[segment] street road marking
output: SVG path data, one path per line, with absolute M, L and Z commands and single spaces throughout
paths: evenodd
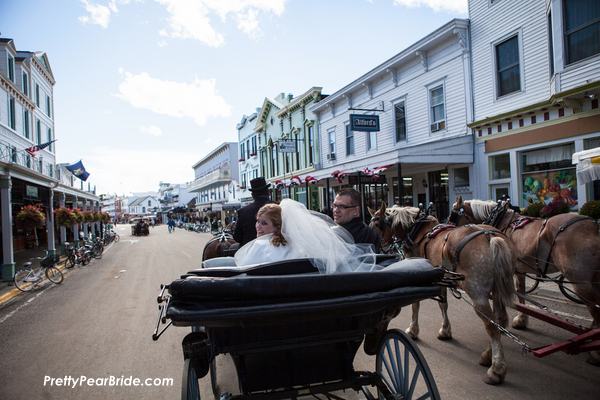
M 193 258 L 191 256 L 186 253 L 182 251 L 183 253 L 184 254 L 190 258 Z
M 4 322 L 9 318 L 15 314 L 24 307 L 28 305 L 34 300 L 40 296 L 46 291 L 51 289 L 52 288 L 57 285 L 52 285 L 43 290 L 34 297 L 31 298 L 11 312 L 5 316 L 1 319 L 0 320 L 0 324 Z
M 131 243 L 132 244 L 139 241 L 140 240 L 122 240 L 125 241 L 130 241 Z

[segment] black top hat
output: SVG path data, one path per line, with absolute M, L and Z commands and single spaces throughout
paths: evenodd
M 272 184 L 266 182 L 264 177 L 259 177 L 250 181 L 251 188 L 248 189 L 251 191 L 256 191 L 268 188 Z

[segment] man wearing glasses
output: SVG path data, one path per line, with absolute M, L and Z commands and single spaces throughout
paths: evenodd
M 346 229 L 353 237 L 356 243 L 373 244 L 375 253 L 379 253 L 380 249 L 380 239 L 375 230 L 368 226 L 362 221 L 361 214 L 361 196 L 359 192 L 352 188 L 345 188 L 339 191 L 333 203 L 333 218 L 336 223 Z

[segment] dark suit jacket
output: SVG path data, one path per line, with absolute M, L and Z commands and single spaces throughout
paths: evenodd
M 381 244 L 380 239 L 378 235 L 375 230 L 364 223 L 360 217 L 356 217 L 346 224 L 341 226 L 344 228 L 352 235 L 356 243 L 362 243 L 373 244 L 375 248 L 375 252 L 379 253 Z
M 239 209 L 237 213 L 236 228 L 234 232 L 234 240 L 242 246 L 256 238 L 257 235 L 255 226 L 256 222 L 256 215 L 259 209 L 264 205 L 270 203 L 278 204 L 276 202 L 271 200 L 267 197 L 260 197 L 255 199 L 253 203 Z

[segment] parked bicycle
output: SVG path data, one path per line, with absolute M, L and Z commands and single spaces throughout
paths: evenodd
M 49 256 L 46 250 L 46 257 L 37 257 L 37 259 L 41 260 L 39 268 L 32 268 L 32 262 L 25 262 L 23 265 L 24 269 L 16 273 L 13 280 L 16 287 L 21 291 L 26 292 L 38 287 L 43 280 L 44 276 L 54 283 L 59 284 L 63 281 L 64 277 L 61 271 L 56 267 L 59 257 L 53 257 Z
M 106 246 L 112 242 L 114 241 L 117 242 L 120 240 L 120 236 L 117 234 L 112 230 L 108 231 L 107 229 L 104 234 L 104 245 Z
M 78 248 L 74 248 L 69 242 L 65 242 L 65 251 L 67 258 L 65 262 L 65 268 L 73 268 L 76 264 L 80 264 L 83 266 L 87 265 L 91 260 L 92 256 L 92 252 L 84 246 Z

